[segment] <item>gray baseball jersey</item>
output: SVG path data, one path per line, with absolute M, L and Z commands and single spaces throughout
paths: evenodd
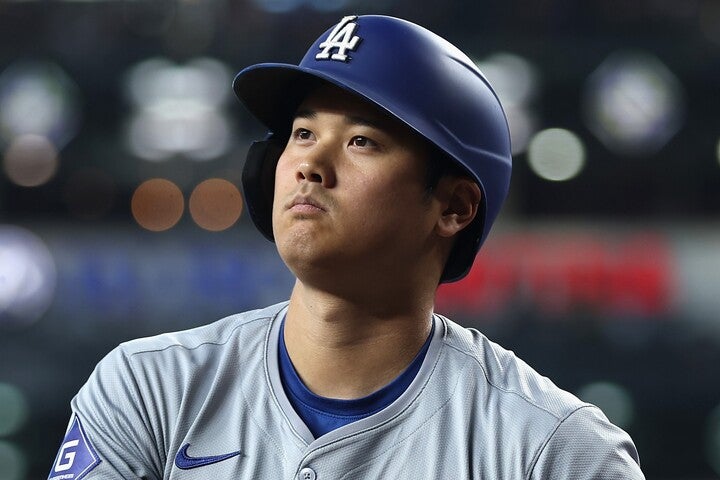
M 426 357 L 410 387 L 386 409 L 315 439 L 291 407 L 280 381 L 277 356 L 279 326 L 287 304 L 235 315 L 203 327 L 123 343 L 103 359 L 72 402 L 73 416 L 49 477 L 54 480 L 109 479 L 320 479 L 573 479 L 643 479 L 635 447 L 626 433 L 609 422 L 600 410 L 557 387 L 510 352 L 493 343 L 476 330 L 464 328 L 440 315 L 434 315 L 435 329 Z

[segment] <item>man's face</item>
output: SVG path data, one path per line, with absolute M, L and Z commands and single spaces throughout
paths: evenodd
M 273 210 L 273 232 L 280 255 L 297 276 L 331 273 L 338 279 L 344 275 L 366 280 L 372 276 L 397 275 L 414 265 L 431 247 L 430 240 L 440 209 L 439 203 L 425 195 L 426 153 L 421 140 L 406 127 L 366 102 L 336 88 L 324 87 L 308 96 L 297 111 L 288 143 L 277 164 Z

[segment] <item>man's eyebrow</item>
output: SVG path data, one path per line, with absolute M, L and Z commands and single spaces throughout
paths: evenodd
M 384 122 L 380 119 L 372 118 L 366 116 L 354 115 L 345 115 L 344 120 L 347 125 L 356 125 L 365 126 L 377 129 L 383 130 L 387 128 L 386 122 Z M 310 109 L 299 109 L 294 116 L 294 120 L 299 119 L 307 119 L 311 120 L 317 118 L 317 111 Z
M 317 115 L 318 114 L 314 111 L 309 109 L 301 109 L 295 112 L 294 119 L 302 118 L 300 119 L 314 119 Z
M 355 125 L 366 126 L 377 129 L 382 130 L 386 128 L 384 124 L 376 119 L 361 116 L 351 115 L 346 115 L 345 122 L 350 125 Z

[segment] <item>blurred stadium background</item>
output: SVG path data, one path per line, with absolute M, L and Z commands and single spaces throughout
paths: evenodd
M 561 386 L 598 405 L 635 438 L 648 479 L 720 479 L 720 2 L 716 0 L 507 0 L 500 2 L 477 0 L 137 0 L 116 1 L 0 0 L 0 480 L 45 479 L 68 420 L 70 399 L 106 352 L 126 339 L 208 323 L 227 314 L 285 299 L 292 283 L 289 274 L 244 214 L 239 179 L 248 143 L 264 133 L 231 95 L 230 84 L 238 69 L 261 60 L 296 62 L 319 33 L 347 13 L 381 13 L 405 17 L 435 30 L 469 53 L 498 88 L 511 122 L 515 160 L 511 194 L 499 224 L 466 280 L 440 289 L 437 308 L 512 349 Z

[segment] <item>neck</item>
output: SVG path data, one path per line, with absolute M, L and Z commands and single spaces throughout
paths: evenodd
M 307 387 L 317 395 L 333 398 L 360 398 L 380 389 L 391 381 L 407 367 L 425 342 L 430 331 L 434 292 L 424 295 L 403 294 L 381 295 L 373 294 L 374 298 L 350 299 L 312 288 L 298 280 L 292 292 L 285 327 L 285 340 L 289 354 L 298 373 Z

